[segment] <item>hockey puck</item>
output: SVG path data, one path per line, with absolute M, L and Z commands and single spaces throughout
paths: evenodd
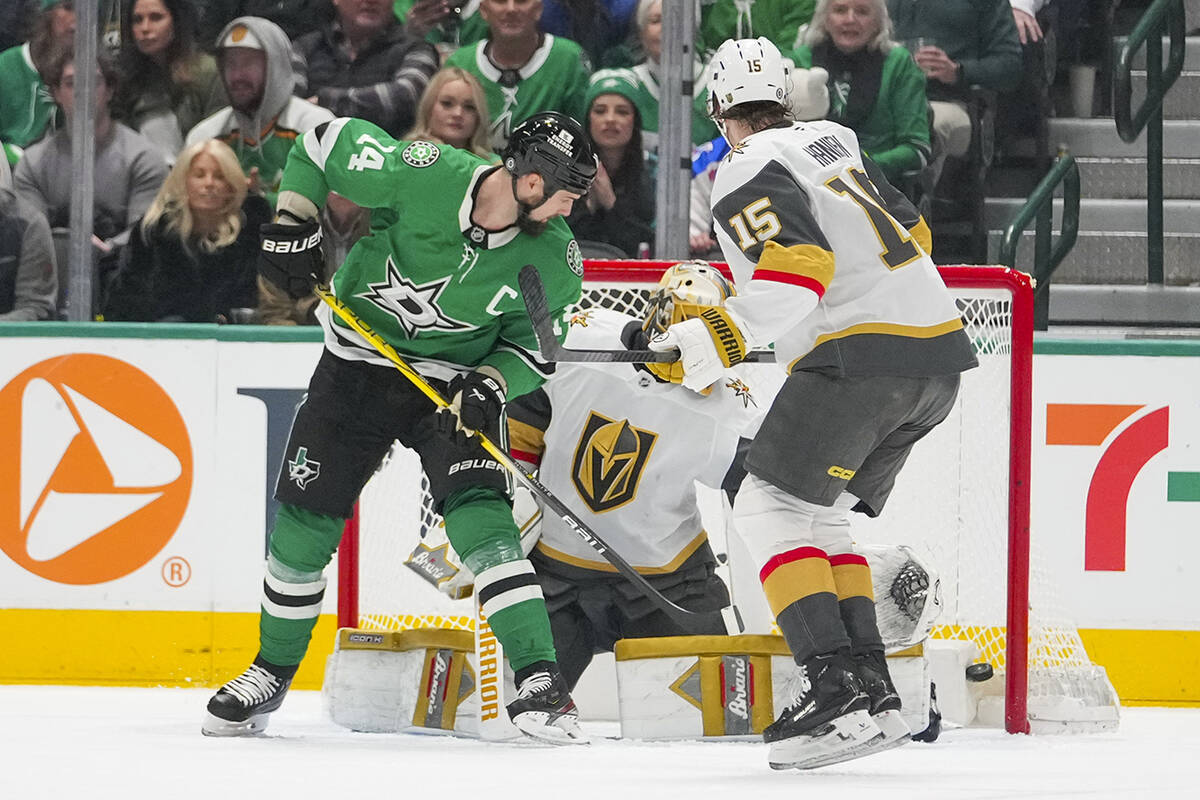
M 992 678 L 994 674 L 994 670 L 992 666 L 985 662 L 968 665 L 965 669 L 965 675 L 967 680 L 973 682 L 981 682 L 986 681 Z

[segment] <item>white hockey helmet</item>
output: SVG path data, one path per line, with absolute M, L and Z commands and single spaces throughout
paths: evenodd
M 643 329 L 652 335 L 665 332 L 670 325 L 697 316 L 703 307 L 723 305 L 726 299 L 736 294 L 733 285 L 715 268 L 703 261 L 688 261 L 674 264 L 665 271 L 650 296 Z
M 789 90 L 790 60 L 784 59 L 775 44 L 763 36 L 756 39 L 730 39 L 721 44 L 709 63 L 708 100 L 708 114 L 715 120 L 731 108 L 743 103 L 761 101 L 785 105 Z

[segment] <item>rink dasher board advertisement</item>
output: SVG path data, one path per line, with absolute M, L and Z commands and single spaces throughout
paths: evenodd
M 270 491 L 280 464 L 268 462 L 268 432 L 283 436 L 321 350 L 316 342 L 245 342 L 210 339 L 92 338 L 7 339 L 0 358 L 0 424 L 6 428 L 3 439 L 14 444 L 0 460 L 7 498 L 0 533 L 0 606 L 7 608 L 187 611 L 253 611 L 258 608 Z
M 12 648 L 0 660 L 0 681 L 101 682 L 112 672 L 123 682 L 211 682 L 235 673 L 253 656 L 266 536 L 273 509 L 271 495 L 291 417 L 321 351 L 319 330 L 203 326 L 40 324 L 0 327 L 0 610 L 6 641 L 38 637 L 47 624 L 68 625 L 76 631 L 51 648 Z M 1081 629 L 1094 660 L 1106 666 L 1123 696 L 1193 702 L 1185 673 L 1200 655 L 1200 594 L 1191 590 L 1200 574 L 1200 345 L 1184 342 L 1095 342 L 1040 340 L 1035 348 L 1032 535 L 1052 541 L 1050 564 L 1065 613 Z M 330 568 L 323 619 L 296 686 L 316 686 L 332 641 L 336 570 Z M 63 662 L 74 636 L 91 633 L 98 640 L 125 643 L 81 673 Z M 128 667 L 124 660 L 153 653 L 154 669 Z M 1147 678 L 1146 663 L 1158 664 L 1157 685 L 1127 688 Z

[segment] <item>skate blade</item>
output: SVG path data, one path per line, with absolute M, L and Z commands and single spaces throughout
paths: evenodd
M 885 711 L 873 716 L 872 720 L 879 726 L 882 735 L 865 743 L 834 753 L 828 759 L 819 759 L 796 768 L 803 769 L 812 769 L 876 754 L 908 744 L 911 740 L 911 730 L 903 720 L 899 711 Z
M 269 720 L 269 713 L 256 715 L 242 722 L 232 722 L 218 717 L 210 713 L 206 713 L 205 719 L 202 724 L 201 733 L 206 736 L 219 737 L 234 737 L 253 736 L 261 734 L 266 730 Z
M 860 710 L 849 713 L 830 721 L 812 734 L 793 737 L 772 743 L 768 755 L 769 766 L 773 769 L 808 769 L 844 760 L 851 756 L 845 755 L 850 750 L 882 738 L 883 734 L 866 710 Z
M 523 734 L 537 741 L 555 745 L 582 745 L 589 744 L 590 740 L 582 731 L 576 718 L 572 716 L 560 716 L 553 720 L 549 720 L 549 714 L 545 712 L 530 711 L 518 715 L 512 720 L 514 724 Z

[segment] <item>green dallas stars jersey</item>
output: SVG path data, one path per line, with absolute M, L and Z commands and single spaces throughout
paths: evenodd
M 339 118 L 302 135 L 290 154 L 280 189 L 297 192 L 320 206 L 330 190 L 372 210 L 371 233 L 355 244 L 333 278 L 334 293 L 424 375 L 446 380 L 465 369 L 490 364 L 506 378 L 509 398 L 525 394 L 543 383 L 551 368 L 542 360 L 519 291 L 517 274 L 525 264 L 534 264 L 541 272 L 552 314 L 557 318 L 580 298 L 583 257 L 565 221 L 553 218 L 541 236 L 530 236 L 514 227 L 489 232 L 471 223 L 471 216 L 479 184 L 496 166 L 454 147 L 394 140 L 379 127 L 359 119 Z M 319 315 L 326 331 L 325 346 L 339 357 L 382 364 L 388 363 L 322 305 Z

